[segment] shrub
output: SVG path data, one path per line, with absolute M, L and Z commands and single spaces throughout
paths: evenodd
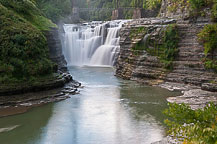
M 178 7 L 179 8 L 183 11 L 185 7 L 188 7 L 189 9 L 190 3 L 189 5 L 189 1 L 185 0 L 169 0 L 171 4 L 168 8 L 168 9 L 170 12 L 174 12 L 177 11 Z
M 213 69 L 216 73 L 217 71 L 217 61 L 211 60 L 207 58 L 206 57 L 204 64 L 207 69 Z
M 207 144 L 216 144 L 217 142 L 217 107 L 216 105 L 212 103 L 208 104 L 205 108 L 196 110 L 193 110 L 188 106 L 184 104 L 169 103 L 169 108 L 164 111 L 164 115 L 165 113 L 169 118 L 170 116 L 170 120 L 165 120 L 165 122 L 169 128 L 168 132 L 170 135 L 174 135 L 176 137 L 181 141 L 184 141 L 184 143 Z
M 40 30 L 34 26 L 29 22 L 22 17 L 12 11 L 10 7 L 9 9 L 0 4 L 0 34 L 0 75 L 1 83 L 11 82 L 11 80 L 18 81 L 23 79 L 27 79 L 31 77 L 36 77 L 51 74 L 53 67 L 53 63 L 49 59 L 47 43 L 46 39 Z
M 147 0 L 146 2 L 148 10 L 149 9 L 155 9 L 161 6 L 161 0 Z
M 170 0 L 171 5 L 168 8 L 168 9 L 170 12 L 174 12 L 178 10 L 176 9 L 179 8 L 182 10 L 187 7 L 188 8 L 192 8 L 190 9 L 189 9 L 191 13 L 191 16 L 195 17 L 200 16 L 204 16 L 205 12 L 204 9 L 206 8 L 210 8 L 211 10 L 211 17 L 213 21 L 217 21 L 217 1 L 215 0 Z
M 199 9 L 205 6 L 206 6 L 206 1 L 204 0 L 189 0 L 190 6 L 194 9 Z
M 15 15 L 16 14 L 18 15 L 22 18 L 23 18 L 32 24 L 36 27 L 41 30 L 49 30 L 50 27 L 56 27 L 56 25 L 54 24 L 48 19 L 44 17 L 42 12 L 38 9 L 34 1 L 32 0 L 0 0 L 0 3 L 9 10 L 13 11 Z
M 217 71 L 217 64 L 215 59 L 214 58 L 214 54 L 216 50 L 217 52 L 217 24 L 209 24 L 205 26 L 198 35 L 199 41 L 203 44 L 204 48 L 205 60 L 205 66 L 209 69 L 213 69 Z M 211 57 L 211 58 L 208 57 L 212 56 Z
M 179 37 L 177 29 L 177 25 L 173 24 L 170 25 L 169 24 L 163 32 L 163 39 L 162 43 L 163 43 L 160 47 L 159 45 L 160 49 L 158 51 L 159 56 L 161 61 L 164 65 L 165 68 L 171 70 L 173 67 L 173 61 L 177 55 L 178 53 L 178 45 Z M 162 52 L 159 52 L 160 51 Z
M 214 22 L 216 22 L 217 20 L 217 0 L 214 5 L 212 7 L 212 12 L 211 15 L 212 13 L 211 17 Z
M 147 51 L 148 51 L 153 55 L 159 56 L 160 60 L 164 65 L 164 68 L 169 69 L 171 70 L 173 67 L 173 61 L 177 55 L 178 53 L 178 47 L 179 37 L 178 33 L 177 26 L 176 24 L 170 24 L 162 31 L 161 42 L 163 44 L 159 44 L 155 42 L 154 41 L 153 47 L 154 45 L 154 49 L 150 51 L 148 48 Z
M 145 36 L 145 34 L 147 38 L 144 42 L 143 40 L 136 44 L 132 49 L 142 51 L 140 50 L 145 50 L 150 54 L 159 57 L 161 62 L 164 64 L 164 68 L 168 69 L 172 69 L 173 65 L 173 61 L 177 55 L 178 53 L 178 47 L 179 37 L 177 27 L 178 26 L 174 24 L 170 24 L 164 29 L 160 32 L 158 37 L 156 37 L 150 34 L 146 35 L 148 30 L 146 29 L 148 28 L 139 28 L 132 30 L 130 36 L 132 38 L 130 39 L 139 37 L 140 38 Z
M 179 37 L 177 27 L 177 25 L 173 24 L 172 24 L 168 26 L 164 32 L 163 37 L 163 43 L 162 47 L 164 48 L 164 55 L 162 55 L 163 60 L 164 59 L 173 61 L 175 57 L 176 56 L 178 51 L 177 46 L 178 48 Z
M 37 5 L 41 11 L 45 14 L 46 17 L 50 19 L 54 22 L 57 23 L 58 21 L 62 19 L 66 16 L 70 15 L 72 11 L 71 4 L 71 0 L 45 0 L 47 1 L 43 0 L 37 0 Z

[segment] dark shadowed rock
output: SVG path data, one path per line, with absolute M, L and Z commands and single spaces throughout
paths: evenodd
M 66 66 L 67 64 L 65 59 L 62 53 L 62 47 L 61 42 L 59 36 L 58 28 L 51 28 L 50 30 L 45 32 L 46 37 L 47 39 L 49 50 L 50 58 L 53 62 L 57 63 L 58 67 L 58 69 L 65 72 L 67 71 L 67 67 Z
M 217 84 L 213 83 L 203 83 L 201 89 L 202 87 L 202 90 L 210 91 L 215 92 L 217 92 Z

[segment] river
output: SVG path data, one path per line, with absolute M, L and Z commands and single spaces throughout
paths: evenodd
M 75 79 L 82 83 L 83 88 L 80 88 L 80 94 L 76 95 L 72 95 L 69 99 L 60 102 L 48 104 L 43 106 L 34 108 L 23 114 L 0 118 L 0 143 L 3 144 L 134 144 L 149 144 L 152 142 L 162 139 L 165 134 L 165 129 L 163 123 L 164 116 L 161 111 L 167 107 L 166 97 L 178 95 L 178 92 L 171 92 L 165 89 L 143 85 L 141 85 L 135 82 L 122 80 L 114 76 L 114 70 L 110 68 L 78 67 L 68 67 Z
M 120 49 L 119 40 L 119 31 L 125 21 L 112 21 L 110 22 L 93 22 L 89 24 L 74 24 L 64 25 L 64 32 L 62 35 L 63 52 L 68 64 L 69 71 L 75 79 L 82 83 L 80 90 L 80 94 L 72 95 L 69 99 L 56 103 L 51 103 L 40 107 L 34 108 L 23 114 L 0 118 L 0 144 L 148 144 L 162 139 L 165 135 L 165 128 L 163 124 L 164 116 L 162 112 L 167 106 L 166 97 L 175 96 L 181 94 L 178 92 L 171 92 L 165 89 L 143 85 L 137 83 L 132 81 L 125 81 L 114 76 L 114 70 L 112 67 L 115 63 Z

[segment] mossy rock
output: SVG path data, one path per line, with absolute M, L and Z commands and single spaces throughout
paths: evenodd
M 177 26 L 176 24 L 171 24 L 157 32 L 159 34 L 157 35 L 152 35 L 152 33 L 148 33 L 148 31 L 146 27 L 144 30 L 140 30 L 141 28 L 138 30 L 133 30 L 133 32 L 130 36 L 133 38 L 139 35 L 144 34 L 141 36 L 145 37 L 144 39 L 140 38 L 141 39 L 143 39 L 141 41 L 134 45 L 133 50 L 138 53 L 137 51 L 142 51 L 144 50 L 153 56 L 157 56 L 163 64 L 164 66 L 164 68 L 171 70 L 173 66 L 173 61 L 177 55 L 178 53 L 178 48 L 179 36 Z M 155 29 L 153 32 L 156 33 Z

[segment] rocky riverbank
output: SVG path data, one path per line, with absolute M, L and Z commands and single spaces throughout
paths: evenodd
M 29 92 L 36 92 L 40 91 L 49 90 L 62 87 L 67 83 L 68 83 L 73 80 L 71 75 L 67 73 L 64 73 L 60 74 L 56 74 L 56 76 L 52 76 L 48 78 L 43 78 L 35 80 L 37 81 L 30 82 L 10 84 L 1 85 L 0 90 L 0 97 L 3 96 L 8 95 L 6 96 L 17 94 L 21 94 Z
M 217 96 L 216 94 L 217 90 L 217 74 L 211 70 L 207 70 L 203 64 L 202 59 L 204 56 L 204 49 L 202 45 L 200 45 L 197 39 L 197 34 L 203 27 L 206 23 L 195 23 L 197 24 L 187 23 L 189 24 L 178 23 L 176 19 L 156 18 L 150 18 L 144 19 L 134 20 L 125 24 L 120 33 L 120 54 L 117 60 L 116 69 L 116 75 L 122 78 L 136 81 L 152 85 L 159 85 L 168 89 L 177 89 L 183 91 L 183 96 L 178 97 L 174 98 L 169 98 L 168 101 L 173 102 L 181 103 L 182 102 L 192 105 L 192 108 L 197 108 L 205 105 L 208 101 L 212 101 L 216 102 Z M 161 39 L 162 31 L 171 24 L 176 24 L 180 37 L 178 44 L 178 53 L 173 62 L 173 69 L 166 69 L 164 65 L 158 56 L 153 55 L 148 52 L 145 47 L 147 41 L 156 42 L 161 43 Z M 144 43 L 144 49 L 136 49 L 134 48 L 140 43 Z M 153 52 L 157 47 L 152 45 Z M 217 58 L 217 54 L 213 57 Z M 145 29 L 145 35 L 144 33 L 143 29 Z M 154 43 L 155 45 L 158 43 Z
M 205 68 L 203 60 L 205 57 L 203 45 L 199 43 L 197 35 L 203 28 L 205 25 L 210 23 L 210 18 L 203 18 L 189 19 L 189 16 L 185 10 L 171 15 L 162 15 L 168 12 L 166 9 L 165 11 L 161 11 L 161 16 L 161 18 L 154 18 L 133 20 L 125 24 L 121 30 L 120 35 L 120 54 L 117 60 L 116 67 L 116 75 L 124 79 L 133 80 L 143 83 L 161 87 L 173 91 L 177 90 L 182 92 L 181 96 L 167 98 L 167 102 L 188 104 L 193 109 L 202 108 L 211 101 L 217 104 L 217 74 L 215 71 Z M 159 48 L 162 44 L 162 32 L 171 24 L 175 25 L 179 34 L 179 40 L 177 46 L 178 52 L 172 62 L 172 68 L 169 69 L 165 68 L 165 63 L 163 63 L 159 56 Z M 176 140 L 178 139 L 168 136 L 162 140 L 152 144 L 177 144 L 182 143 Z M 217 60 L 217 55 L 215 52 L 212 57 Z M 153 45 L 147 45 L 149 41 Z M 153 55 L 154 51 L 158 55 Z M 162 1 L 165 5 L 166 0 Z M 147 46 L 150 48 L 147 51 Z M 162 18 L 165 16 L 168 17 L 167 18 Z
M 212 92 L 203 90 L 199 87 L 198 86 L 176 83 L 169 82 L 165 82 L 165 83 L 158 85 L 159 86 L 163 88 L 165 88 L 171 91 L 175 91 L 177 90 L 181 91 L 183 95 L 175 97 L 171 97 L 167 98 L 167 101 L 173 103 L 175 103 L 174 102 L 179 104 L 183 103 L 187 104 L 193 109 L 203 108 L 206 105 L 211 101 L 217 104 L 217 92 Z
M 20 89 L 16 89 L 15 91 L 11 90 L 5 93 L 8 94 L 6 95 L 1 95 L 0 98 L 0 117 L 12 115 L 25 112 L 29 109 L 33 107 L 42 105 L 47 103 L 60 101 L 68 98 L 72 95 L 79 93 L 79 92 L 78 88 L 82 85 L 78 82 L 73 80 L 72 79 L 71 75 L 67 74 L 63 74 L 66 75 L 62 78 L 55 81 L 51 81 L 50 83 L 45 83 L 45 84 L 27 88 L 28 87 L 24 87 Z M 25 90 L 29 90 L 28 93 L 17 94 L 13 95 L 8 95 L 17 92 L 24 92 L 22 91 L 28 92 Z
M 58 28 L 52 28 L 48 31 L 43 31 L 47 39 L 50 57 L 53 62 L 57 64 L 56 69 L 53 69 L 57 72 L 48 76 L 36 78 L 35 80 L 28 80 L 27 82 L 17 83 L 13 83 L 5 84 L 0 86 L 0 117 L 5 116 L 26 112 L 30 108 L 52 102 L 60 101 L 68 98 L 72 95 L 78 93 L 78 88 L 81 84 L 73 79 L 71 75 L 67 71 L 66 62 L 62 52 L 61 42 L 58 35 Z
M 202 28 L 205 24 L 177 24 L 177 21 L 175 19 L 153 18 L 148 19 L 144 19 L 134 20 L 125 24 L 120 33 L 120 54 L 117 61 L 116 68 L 116 75 L 122 78 L 126 79 L 135 80 L 140 82 L 149 83 L 150 80 L 158 80 L 159 82 L 166 81 L 178 83 L 190 84 L 194 85 L 199 86 L 205 90 L 216 91 L 217 84 L 216 83 L 217 79 L 217 75 L 214 71 L 207 70 L 203 64 L 202 59 L 204 56 L 203 50 L 204 50 L 203 46 L 198 43 L 197 38 L 197 34 Z M 160 60 L 158 56 L 152 55 L 147 52 L 145 48 L 137 50 L 135 47 L 137 44 L 148 40 L 152 42 L 156 41 L 157 42 L 161 41 L 161 35 L 162 31 L 171 23 L 176 24 L 181 38 L 178 43 L 178 54 L 175 58 L 173 62 L 173 68 L 168 70 L 164 68 L 164 63 Z M 142 31 L 137 31 L 135 34 L 135 30 L 143 28 L 146 30 L 146 34 Z M 155 50 L 155 47 L 152 46 L 152 49 Z M 217 55 L 214 56 L 216 59 Z

